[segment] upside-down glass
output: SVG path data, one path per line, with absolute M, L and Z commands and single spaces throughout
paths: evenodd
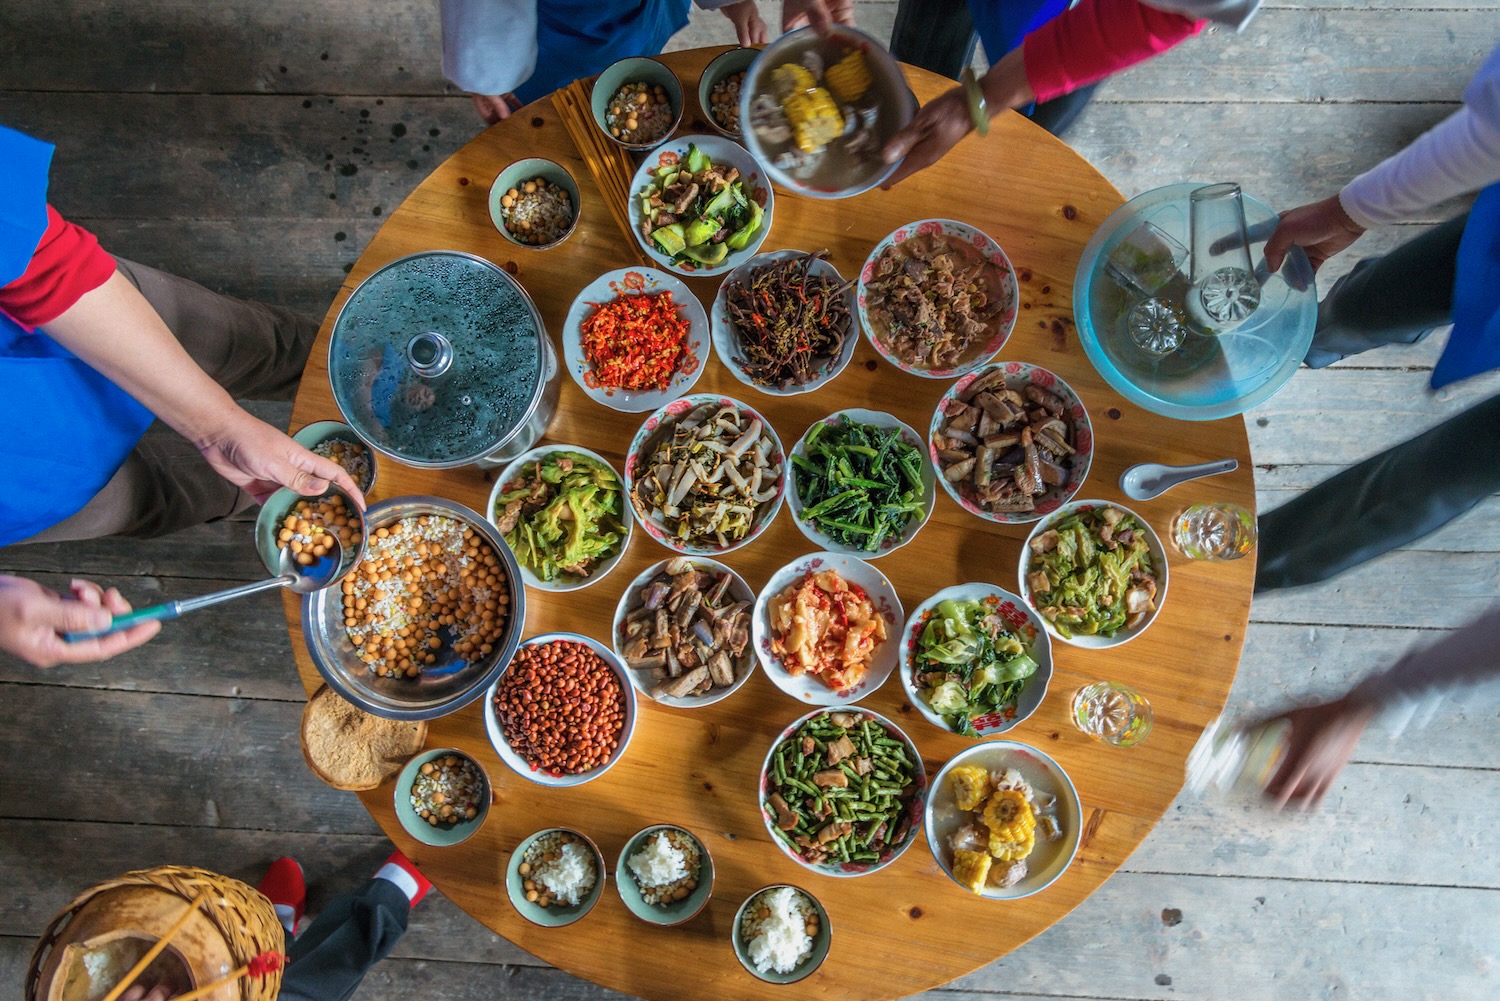
M 1184 299 L 1187 316 L 1197 330 L 1207 334 L 1222 334 L 1242 324 L 1260 305 L 1261 289 L 1252 268 L 1249 251 L 1250 244 L 1240 186 L 1232 183 L 1220 183 L 1194 189 L 1189 196 L 1191 245 L 1191 288 Z
M 1117 746 L 1132 746 L 1143 740 L 1151 730 L 1153 718 L 1149 703 L 1138 691 L 1117 682 L 1098 682 L 1084 687 L 1075 692 L 1071 706 L 1071 717 L 1076 726 L 1087 735 L 1099 741 Z
M 1190 559 L 1221 561 L 1239 559 L 1251 551 L 1257 541 L 1257 527 L 1254 515 L 1244 507 L 1226 502 L 1194 504 L 1178 515 L 1173 524 L 1172 537 L 1175 547 Z

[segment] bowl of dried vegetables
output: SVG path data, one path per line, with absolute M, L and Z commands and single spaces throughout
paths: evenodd
M 720 361 L 739 381 L 771 396 L 791 396 L 814 391 L 837 377 L 850 363 L 858 340 L 854 280 L 844 280 L 823 251 L 811 255 L 794 249 L 758 254 L 728 274 L 718 290 L 710 315 L 713 346 Z
M 618 564 L 628 545 L 634 524 L 620 476 L 606 459 L 590 450 L 570 445 L 553 445 L 532 449 L 515 460 L 498 475 L 487 506 L 488 516 L 515 554 L 524 584 L 537 589 L 562 592 L 584 588 L 603 578 Z
M 934 509 L 937 490 L 934 471 L 924 457 L 923 441 L 916 431 L 888 413 L 850 408 L 813 423 L 791 452 L 788 506 L 802 534 L 827 551 L 874 560 L 908 543 L 925 524 Z
M 901 645 L 901 678 L 911 701 L 930 723 L 960 735 L 976 738 L 994 736 L 1015 727 L 1038 709 L 1045 697 L 1052 670 L 1051 640 L 1038 615 L 1019 597 L 988 583 L 967 583 L 944 588 L 918 606 L 907 619 Z
M 653 539 L 675 552 L 691 556 L 714 556 L 737 549 L 756 539 L 774 519 L 786 496 L 785 459 L 779 438 L 769 422 L 753 409 L 732 398 L 696 393 L 674 401 L 647 418 L 632 440 L 625 462 L 625 486 L 639 523 Z
M 1019 571 L 1021 593 L 1053 636 L 1075 646 L 1098 649 L 1120 645 L 1139 635 L 1153 622 L 1166 598 L 1167 582 L 1167 555 L 1158 535 L 1142 517 L 1124 506 L 1098 500 L 1083 500 L 1065 505 L 1036 524 L 1022 549 Z
M 654 410 L 688 392 L 697 381 L 708 358 L 710 328 L 706 312 L 695 294 L 679 279 L 658 269 L 638 267 L 610 271 L 584 287 L 575 299 L 565 319 L 562 340 L 565 366 L 574 380 L 592 400 L 620 412 L 643 412 Z

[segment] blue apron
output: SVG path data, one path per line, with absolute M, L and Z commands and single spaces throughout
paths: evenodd
M 975 30 L 984 46 L 987 59 L 991 65 L 1021 44 L 1027 34 L 1066 11 L 1070 5 L 1069 0 L 968 0 L 968 6 Z
M 615 61 L 628 56 L 659 54 L 671 36 L 688 24 L 688 0 L 539 0 L 537 7 L 538 18 L 536 67 L 531 77 L 514 91 L 523 106 L 580 78 L 594 75 Z
M 153 421 L 151 412 L 43 333 L 30 333 L 0 312 L 0 546 L 23 540 L 76 513 L 109 481 Z M 23 275 L 47 227 L 46 190 L 52 146 L 0 126 L 0 287 Z
M 1484 189 L 1471 210 L 1459 247 L 1454 291 L 1453 330 L 1430 378 L 1433 389 L 1500 367 L 1500 182 Z

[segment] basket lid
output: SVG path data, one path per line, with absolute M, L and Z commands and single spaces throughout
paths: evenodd
M 329 375 L 334 397 L 347 422 L 371 446 L 411 466 L 439 468 L 463 465 L 488 455 L 517 435 L 540 401 L 545 383 L 544 324 L 528 295 L 507 272 L 480 257 L 455 251 L 430 251 L 403 257 L 377 270 L 356 288 L 338 314 L 330 339 Z

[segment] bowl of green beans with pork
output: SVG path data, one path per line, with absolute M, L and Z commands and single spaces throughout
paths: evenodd
M 762 768 L 759 797 L 763 818 L 774 842 L 791 858 L 814 872 L 837 877 L 853 877 L 876 872 L 893 862 L 910 846 L 920 826 L 928 788 L 920 754 L 912 740 L 891 721 L 872 711 L 853 708 L 818 709 L 792 722 L 773 743 Z

